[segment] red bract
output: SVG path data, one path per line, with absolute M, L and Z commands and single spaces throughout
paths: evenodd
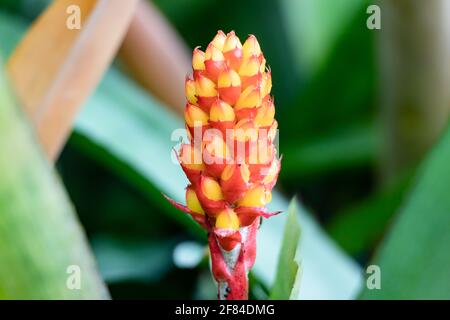
M 207 231 L 212 263 L 212 273 L 218 284 L 219 299 L 247 299 L 248 291 L 248 273 L 254 264 L 256 251 L 256 236 L 261 218 L 268 218 L 278 213 L 268 213 L 264 207 L 271 201 L 271 192 L 276 182 L 281 166 L 273 143 L 277 127 L 274 102 L 270 94 L 272 83 L 270 70 L 266 70 L 266 61 L 256 38 L 252 35 L 242 44 L 233 31 L 226 35 L 220 30 L 204 52 L 195 47 L 193 54 L 193 75 L 186 78 L 185 89 L 187 102 L 185 112 L 186 127 L 189 133 L 190 144 L 183 144 L 177 158 L 191 184 L 186 188 L 186 205 L 179 204 L 169 199 L 174 206 L 187 213 Z

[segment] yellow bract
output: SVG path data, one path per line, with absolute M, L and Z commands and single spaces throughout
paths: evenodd
M 227 209 L 218 214 L 216 221 L 215 227 L 218 228 L 225 229 L 238 230 L 240 225 L 239 219 L 236 213 L 232 210 L 231 209 Z
M 199 214 L 204 214 L 204 211 L 201 205 L 195 192 L 192 188 L 188 188 L 186 191 L 186 199 L 187 207 L 193 212 Z
M 279 165 L 277 161 L 273 161 L 269 169 L 268 170 L 267 175 L 264 177 L 263 182 L 264 184 L 268 184 L 272 182 L 275 179 L 279 169 Z
M 194 105 L 189 104 L 186 108 L 185 113 L 185 120 L 187 124 L 189 127 L 200 126 L 207 124 L 209 120 L 209 117 L 207 113 L 206 113 L 200 108 Z
M 227 165 L 223 171 L 221 176 L 221 180 L 227 181 L 228 180 L 232 177 L 233 174 L 235 169 L 235 165 L 233 164 L 229 164 L 231 165 Z
M 271 92 L 272 84 L 271 73 L 269 72 L 265 72 L 262 74 L 261 91 L 261 95 L 263 98 Z
M 239 75 L 242 76 L 252 76 L 257 75 L 260 69 L 260 64 L 257 57 L 253 56 L 248 59 L 244 59 L 244 60 L 241 65 L 239 71 Z
M 266 101 L 258 110 L 255 119 L 255 124 L 259 127 L 266 127 L 271 126 L 274 120 L 275 112 L 275 108 L 272 101 Z
M 186 79 L 185 86 L 185 94 L 187 99 L 189 103 L 196 105 L 197 104 L 196 91 L 195 85 L 195 81 L 191 79 Z
M 207 50 L 205 52 L 205 60 L 222 61 L 226 60 L 225 59 L 222 52 L 218 48 L 213 45 L 209 45 L 207 48 Z
M 208 78 L 202 75 L 200 75 L 197 80 L 196 83 L 196 90 L 197 96 L 206 97 L 213 97 L 217 96 L 216 86 L 214 82 Z
M 210 111 L 210 120 L 213 121 L 233 121 L 235 120 L 235 116 L 234 109 L 228 104 L 222 101 L 218 101 L 212 105 Z
M 270 202 L 272 197 L 271 192 L 267 190 L 262 186 L 258 186 L 251 189 L 237 202 L 238 206 L 255 207 L 263 207 Z
M 233 133 L 234 135 L 234 139 L 240 142 L 251 141 L 256 141 L 258 138 L 258 131 L 256 127 L 254 125 L 253 121 L 246 119 L 242 119 L 242 120 L 238 122 L 235 126 Z
M 259 106 L 261 103 L 261 98 L 260 93 L 257 87 L 251 86 L 249 86 L 242 92 L 237 102 L 236 103 L 235 107 L 237 110 L 245 108 L 250 108 Z
M 240 77 L 238 73 L 232 69 L 230 69 L 223 72 L 219 75 L 218 82 L 218 87 L 221 88 L 227 88 L 232 86 L 234 87 L 241 86 L 241 81 Z
M 250 178 L 250 173 L 248 165 L 244 163 L 243 162 L 240 166 L 240 170 L 242 178 L 243 178 L 244 182 L 248 183 Z
M 212 41 L 211 40 L 211 44 L 215 46 L 215 47 L 221 51 L 223 50 L 225 42 L 227 38 L 227 37 L 220 29 Z
M 196 170 L 203 170 L 206 168 L 205 167 L 202 161 L 202 156 L 200 151 L 196 149 L 191 145 L 186 145 L 186 144 L 181 147 L 180 157 L 181 163 L 189 169 Z
M 222 138 L 221 136 L 214 134 L 207 137 L 204 142 L 206 151 L 208 151 L 210 155 L 221 158 L 225 159 L 229 158 L 230 154 L 230 151 L 228 146 Z
M 225 41 L 224 47 L 223 48 L 223 52 L 227 52 L 232 50 L 236 48 L 242 48 L 242 45 L 239 38 L 237 37 L 233 31 L 229 33 Z
M 205 66 L 204 61 L 205 59 L 204 52 L 197 48 L 195 48 L 193 54 L 192 61 L 192 65 L 194 70 L 205 70 Z
M 250 173 L 248 165 L 245 163 L 243 163 L 239 165 L 231 164 L 226 166 L 222 173 L 221 178 L 222 180 L 226 181 L 230 179 L 233 176 L 234 172 L 237 168 L 240 170 L 240 174 L 242 178 L 242 180 L 246 183 L 248 183 L 250 178 Z
M 219 201 L 224 199 L 223 194 L 220 186 L 218 182 L 212 178 L 208 177 L 205 177 L 202 184 L 202 188 L 203 192 L 207 198 L 214 201 Z
M 244 59 L 248 58 L 253 55 L 258 56 L 261 54 L 261 49 L 259 44 L 255 36 L 254 35 L 250 35 L 247 39 L 243 45 L 243 55 Z

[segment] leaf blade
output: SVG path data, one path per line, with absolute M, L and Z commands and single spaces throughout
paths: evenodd
M 361 295 L 361 299 L 450 299 L 450 251 L 447 246 L 450 241 L 450 234 L 448 230 L 450 225 L 450 200 L 448 196 L 448 181 L 450 181 L 450 168 L 447 163 L 450 156 L 450 131 L 448 130 L 421 167 L 415 185 L 397 216 L 395 222 L 371 263 L 381 266 L 381 290 L 370 290 L 366 288 Z
M 284 231 L 284 235 L 279 257 L 276 278 L 269 298 L 277 300 L 286 300 L 290 298 L 294 284 L 297 280 L 299 264 L 296 260 L 296 254 L 301 232 L 299 223 L 298 222 L 298 216 L 296 204 L 296 200 L 294 197 L 289 206 Z
M 0 187 L 0 299 L 101 299 L 108 298 L 108 293 L 97 271 L 93 257 L 87 245 L 85 236 L 74 213 L 73 208 L 59 180 L 47 162 L 23 116 L 9 92 L 5 78 L 0 73 L 0 145 L 2 149 L 0 153 L 0 170 L 2 174 Z M 81 274 L 79 290 L 71 290 L 67 284 L 72 274 L 69 267 L 74 265 L 78 267 Z

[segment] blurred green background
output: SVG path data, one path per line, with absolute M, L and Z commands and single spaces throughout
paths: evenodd
M 366 26 L 368 0 L 250 0 L 246 1 L 206 0 L 156 0 L 155 4 L 174 26 L 190 48 L 208 43 L 218 30 L 234 30 L 242 40 L 249 33 L 257 36 L 273 74 L 273 86 L 280 132 L 280 152 L 284 156 L 278 188 L 286 198 L 297 196 L 303 208 L 310 212 L 339 247 L 363 268 L 372 260 L 372 256 L 388 230 L 399 227 L 399 236 L 392 235 L 374 258 L 386 263 L 386 285 L 394 289 L 382 297 L 412 297 L 400 293 L 401 289 L 408 291 L 398 276 L 403 262 L 395 263 L 395 253 L 411 259 L 418 266 L 429 266 L 428 273 L 448 267 L 450 259 L 443 248 L 430 247 L 448 240 L 448 212 L 444 203 L 436 209 L 433 196 L 442 195 L 445 203 L 444 192 L 435 180 L 423 181 L 434 172 L 436 179 L 447 177 L 447 172 L 438 165 L 439 152 L 446 154 L 442 145 L 422 167 L 423 176 L 416 177 L 416 166 L 422 158 L 414 159 L 386 181 L 383 177 L 383 145 L 386 141 L 379 95 L 383 93 L 378 52 L 382 30 L 369 30 Z M 178 212 L 165 202 L 158 191 L 174 187 L 154 173 L 161 170 L 170 179 L 172 173 L 163 171 L 179 169 L 146 161 L 145 155 L 159 152 L 158 144 L 171 144 L 169 137 L 173 116 L 140 90 L 114 67 L 80 116 L 75 130 L 57 163 L 57 168 L 91 243 L 102 273 L 114 298 L 124 299 L 133 298 L 215 298 L 215 293 L 204 254 L 204 236 Z M 47 1 L 0 0 L 0 32 L 3 58 L 8 57 L 19 36 L 46 5 Z M 127 137 L 119 138 L 121 132 L 130 136 L 140 133 L 118 123 L 123 115 L 120 110 L 106 112 L 105 106 L 93 107 L 105 102 L 108 97 L 118 105 L 134 105 L 125 117 L 141 129 L 143 120 L 154 125 L 147 133 L 154 138 L 153 144 L 133 159 L 113 142 L 127 141 Z M 438 278 L 413 297 L 449 297 L 449 286 L 437 284 L 443 279 L 449 283 L 448 272 L 440 272 Z M 269 293 L 268 284 L 257 276 L 251 276 L 251 298 L 265 299 Z M 152 105 L 156 114 L 153 120 L 140 115 L 142 105 Z M 396 213 L 411 217 L 407 226 L 402 225 L 401 217 L 393 227 L 392 222 Z M 407 272 L 404 283 L 415 282 L 418 272 Z M 422 262 L 421 246 L 415 240 L 433 252 Z M 434 240 L 428 235 L 440 225 L 445 226 Z M 110 130 L 102 131 L 95 128 L 93 120 L 102 118 L 97 126 L 110 126 Z M 434 270 L 428 261 L 441 257 L 438 269 Z M 413 253 L 403 250 L 411 246 L 417 247 Z M 170 126 L 157 122 L 166 118 Z M 432 221 L 434 225 L 427 226 L 425 220 Z M 431 210 L 436 216 L 426 217 Z M 178 185 L 178 194 L 185 186 Z

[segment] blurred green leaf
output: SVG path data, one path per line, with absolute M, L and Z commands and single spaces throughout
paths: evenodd
M 83 231 L 76 218 L 71 204 L 64 189 L 46 159 L 22 111 L 14 102 L 2 68 L 0 74 L 0 170 L 1 174 L 0 187 L 0 299 L 99 299 L 108 298 L 107 290 L 97 271 L 93 257 L 87 244 Z M 71 275 L 76 277 L 77 269 L 80 274 L 80 290 L 71 290 L 67 285 Z
M 358 10 L 364 11 L 365 0 L 347 1 L 313 0 L 282 0 L 281 3 L 287 26 L 287 32 L 291 39 L 297 57 L 299 57 L 298 62 L 302 70 L 306 70 L 310 73 L 318 70 L 327 58 L 336 42 L 338 38 L 350 24 Z
M 399 208 L 410 185 L 410 175 L 397 181 L 392 185 L 376 193 L 366 200 L 335 216 L 329 224 L 328 228 L 330 234 L 339 244 L 344 250 L 353 255 L 369 249 L 380 239 L 386 229 L 392 218 Z
M 319 137 L 330 136 L 339 131 L 343 132 L 349 128 L 356 128 L 362 124 L 368 124 L 373 122 L 376 81 L 373 33 L 365 27 L 366 15 L 365 10 L 361 10 L 351 20 L 333 44 L 330 52 L 322 67 L 305 80 L 304 86 L 297 90 L 297 95 L 289 105 L 282 106 L 276 111 L 280 127 L 280 136 L 281 146 L 298 143 L 302 141 L 310 141 Z M 355 1 L 340 1 L 340 3 Z
M 174 241 L 162 241 L 145 242 L 121 238 L 119 239 L 104 235 L 96 235 L 91 241 L 94 252 L 96 256 L 101 273 L 105 280 L 109 283 L 134 280 L 138 280 L 144 282 L 154 282 L 164 277 L 174 266 L 172 262 L 172 254 L 174 247 Z
M 300 226 L 298 222 L 298 214 L 295 197 L 291 202 L 287 211 L 287 217 L 283 235 L 283 240 L 279 258 L 278 259 L 278 264 L 276 277 L 270 296 L 271 299 L 280 300 L 286 300 L 290 298 L 299 268 L 299 263 L 296 259 L 297 248 L 300 240 Z
M 365 289 L 362 295 L 362 299 L 450 299 L 450 251 L 448 246 L 450 242 L 450 199 L 449 195 L 450 169 L 449 163 L 450 155 L 450 130 L 448 130 L 430 154 L 419 170 L 415 184 L 389 232 L 371 263 L 381 267 L 381 290 L 373 290 Z
M 291 141 L 281 145 L 284 157 L 283 162 L 283 170 L 281 173 L 282 179 L 295 180 L 301 177 L 318 174 L 323 175 L 332 171 L 364 166 L 372 163 L 375 157 L 375 153 L 377 149 L 377 136 L 375 131 L 372 126 L 367 125 L 343 130 L 327 134 L 323 137 L 315 138 L 308 142 L 302 144 L 298 141 Z
M 203 268 L 198 275 L 196 286 L 194 294 L 194 299 L 201 300 L 212 300 L 217 299 L 217 288 L 216 284 L 212 281 L 210 268 Z M 251 281 L 251 275 L 250 278 Z
M 19 15 L 25 19 L 34 19 L 52 0 L 0 0 L 0 9 L 16 15 Z
M 296 272 L 291 291 L 289 296 L 289 300 L 300 300 L 301 298 L 300 292 L 301 288 L 302 281 L 303 275 L 303 270 L 302 261 L 299 261 L 298 264 L 297 272 Z
M 0 10 L 0 40 L 1 38 L 0 47 L 0 57 L 5 59 L 10 56 L 16 45 L 18 41 L 26 30 L 26 25 L 24 20 L 19 17 L 15 17 L 5 13 Z
M 76 139 L 70 139 L 69 143 L 64 150 L 57 163 L 58 171 L 73 202 L 82 223 L 89 235 L 106 234 L 116 237 L 129 237 L 138 238 L 144 241 L 157 241 L 165 238 L 169 234 L 183 236 L 188 231 L 178 224 L 174 224 L 171 218 L 156 206 L 149 206 L 149 200 L 141 192 L 101 162 L 91 157 L 88 153 L 80 151 L 75 145 L 81 143 Z

